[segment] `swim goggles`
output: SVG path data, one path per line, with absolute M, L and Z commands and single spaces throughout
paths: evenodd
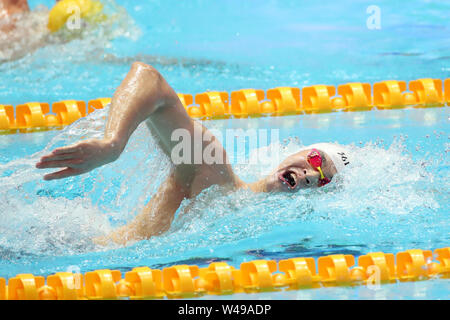
M 325 176 L 323 172 L 321 167 L 322 165 L 322 157 L 318 150 L 316 149 L 312 149 L 310 153 L 307 156 L 307 160 L 310 165 L 317 171 L 320 173 L 320 177 L 318 181 L 318 186 L 320 187 L 325 185 L 332 181 L 331 180 Z

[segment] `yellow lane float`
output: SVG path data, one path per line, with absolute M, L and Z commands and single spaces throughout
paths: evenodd
M 230 92 L 212 91 L 201 93 L 195 95 L 178 93 L 178 97 L 188 113 L 192 118 L 203 119 L 217 119 L 254 117 L 337 112 L 355 112 L 390 109 L 440 107 L 450 104 L 450 79 L 444 80 L 427 78 L 409 81 L 409 86 L 406 81 L 388 80 L 372 84 L 355 82 L 343 84 L 336 87 L 329 85 L 314 85 L 302 88 L 290 87 L 278 87 L 266 90 L 256 89 L 243 89 Z M 88 102 L 72 100 L 54 102 L 50 109 L 48 103 L 30 102 L 15 106 L 0 104 L 0 133 L 9 133 L 58 128 L 66 126 L 96 110 L 104 108 L 111 102 L 111 98 L 105 97 L 92 100 Z
M 327 287 L 367 285 L 418 281 L 432 279 L 448 279 L 450 275 L 450 247 L 445 247 L 433 251 L 416 249 L 408 250 L 396 254 L 377 252 L 359 256 L 357 263 L 353 255 L 336 254 L 320 257 L 316 260 L 309 257 L 292 258 L 278 261 L 270 260 L 258 260 L 241 263 L 240 268 L 235 268 L 224 262 L 214 262 L 204 269 L 194 265 L 175 265 L 160 270 L 147 267 L 137 267 L 125 273 L 125 278 L 120 271 L 107 269 L 91 271 L 84 275 L 66 272 L 59 272 L 46 278 L 29 274 L 19 274 L 9 279 L 0 278 L 0 300 L 59 300 L 142 299 L 173 299 L 199 297 L 205 295 L 228 295 L 238 293 L 250 293 Z
M 104 15 L 102 13 L 103 9 L 103 5 L 99 1 L 83 0 L 63 0 L 56 3 L 49 13 L 48 25 L 48 29 L 52 32 L 56 32 L 62 28 L 70 21 L 75 21 L 70 19 L 75 19 L 80 18 L 86 21 L 94 23 L 102 21 L 104 19 Z

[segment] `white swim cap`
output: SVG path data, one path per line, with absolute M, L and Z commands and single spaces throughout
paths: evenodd
M 342 171 L 346 166 L 350 165 L 350 155 L 348 150 L 344 147 L 340 145 L 331 143 L 318 143 L 310 146 L 307 148 L 315 148 L 326 153 L 331 159 L 337 171 L 338 172 Z

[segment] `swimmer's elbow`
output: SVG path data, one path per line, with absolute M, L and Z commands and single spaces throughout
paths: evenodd
M 148 97 L 152 103 L 150 104 L 157 108 L 163 106 L 172 104 L 178 97 L 175 92 L 156 68 L 148 64 L 141 62 L 137 61 L 132 64 L 132 70 L 137 74 L 139 78 L 145 86 Z
M 141 76 L 146 78 L 147 80 L 150 79 L 159 83 L 163 80 L 163 78 L 159 71 L 154 67 L 148 64 L 141 62 L 137 61 L 132 64 L 131 69 L 135 71 L 135 72 L 139 72 Z

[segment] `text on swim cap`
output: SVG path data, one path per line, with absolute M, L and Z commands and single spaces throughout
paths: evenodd
M 350 163 L 347 161 L 347 157 L 344 152 L 338 152 L 337 154 L 341 156 L 341 159 L 344 163 L 344 165 L 348 165 Z

